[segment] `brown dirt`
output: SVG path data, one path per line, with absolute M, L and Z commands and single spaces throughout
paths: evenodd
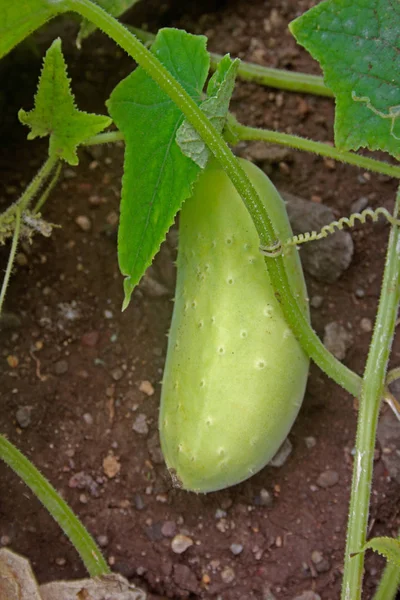
M 290 600 L 306 589 L 318 592 L 323 600 L 339 599 L 356 418 L 353 400 L 313 366 L 303 407 L 290 436 L 294 450 L 282 469 L 266 468 L 243 484 L 221 492 L 198 496 L 173 489 L 159 453 L 157 438 L 158 404 L 174 285 L 174 250 L 173 235 L 154 262 L 153 276 L 167 288 L 166 296 L 153 297 L 147 288 L 136 289 L 129 309 L 121 314 L 122 282 L 116 260 L 115 221 L 118 209 L 123 149 L 111 146 L 98 152 L 81 150 L 79 169 L 68 170 L 45 207 L 45 219 L 61 225 L 48 240 L 37 237 L 32 245 L 19 248 L 28 263 L 15 269 L 5 308 L 20 319 L 19 327 L 1 330 L 0 381 L 2 407 L 0 429 L 40 468 L 76 511 L 90 531 L 103 542 L 106 557 L 113 568 L 148 589 L 154 598 L 267 599 L 269 587 L 278 600 Z M 236 2 L 197 18 L 189 15 L 174 21 L 177 12 L 168 12 L 169 23 L 209 36 L 209 48 L 266 65 L 318 73 L 318 67 L 292 40 L 286 29 L 287 23 L 307 8 L 307 1 Z M 388 229 L 381 225 L 354 230 L 355 254 L 350 268 L 336 284 L 328 285 L 308 280 L 309 296 L 324 296 L 322 307 L 312 311 L 313 326 L 321 336 L 326 323 L 337 320 L 353 331 L 355 341 L 344 362 L 361 374 L 371 336 L 360 328 L 360 319 L 375 317 Z M 30 558 L 40 581 L 81 576 L 86 573 L 74 549 L 30 492 L 4 465 L 0 465 L 0 540 Z M 340 215 L 349 213 L 352 202 L 365 195 L 370 205 L 392 207 L 395 185 L 390 179 L 294 152 L 288 161 L 272 169 L 272 179 L 280 189 L 327 203 Z M 332 140 L 333 102 L 327 99 L 279 92 L 240 82 L 231 105 L 239 120 L 252 125 L 271 127 L 324 141 Z M 131 63 L 109 42 L 97 33 L 79 55 L 66 40 L 67 55 L 79 104 L 85 109 L 100 110 L 116 82 L 131 70 Z M 4 207 L 22 190 L 45 157 L 45 146 L 21 141 L 21 127 L 12 141 L 8 136 L 0 154 L 1 178 L 0 201 Z M 395 534 L 399 525 L 399 486 L 390 480 L 377 453 L 370 525 L 370 535 Z M 371 598 L 383 563 L 373 555 L 367 559 L 364 597 Z M 180 556 L 171 552 L 171 534 L 187 534 L 195 544 Z M 330 468 L 339 473 L 339 482 L 326 490 L 315 485 L 319 475 Z M 106 476 L 102 461 L 111 454 L 121 467 L 114 479 Z M 139 413 L 145 415 L 149 433 L 140 435 L 131 429 Z M 15 417 L 20 407 L 29 407 L 30 423 L 22 430 Z M 74 221 L 80 214 L 90 218 L 91 231 L 83 232 Z M 31 58 L 28 71 L 30 81 L 35 81 L 41 63 Z M 260 506 L 260 490 L 271 492 L 272 506 Z M 139 389 L 142 381 L 151 382 L 155 392 L 150 396 Z M 132 12 L 130 21 L 138 26 L 149 17 Z M 24 108 L 31 106 L 30 86 L 25 83 Z M 323 566 L 312 563 L 312 552 L 322 552 Z M 9 85 L 6 102 L 22 95 Z M 391 359 L 398 363 L 400 344 L 395 342 Z M 229 550 L 232 543 L 244 546 L 237 557 Z M 309 450 L 304 440 L 314 436 L 317 445 Z M 70 30 L 52 24 L 53 35 Z M 9 367 L 9 356 L 17 357 L 18 367 Z M 8 252 L 4 248 L 0 256 L 4 266 Z M 361 299 L 354 293 L 360 288 L 366 293 Z

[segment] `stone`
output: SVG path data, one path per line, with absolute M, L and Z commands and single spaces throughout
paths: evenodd
M 224 568 L 221 572 L 221 578 L 224 583 L 229 584 L 233 582 L 235 578 L 235 571 L 230 566 Z
M 286 438 L 274 456 L 270 461 L 268 465 L 272 467 L 279 468 L 283 466 L 286 462 L 291 453 L 293 448 L 292 444 L 288 438 Z
M 183 589 L 188 591 L 194 594 L 194 593 L 198 592 L 198 581 L 195 575 L 191 569 L 186 565 L 180 564 L 176 564 L 173 568 L 173 579 L 176 585 Z
M 242 544 L 234 543 L 230 545 L 230 550 L 232 553 L 232 554 L 236 556 L 242 553 L 243 549 L 243 545 Z
M 332 470 L 328 470 L 326 471 L 321 473 L 318 478 L 317 481 L 317 485 L 320 487 L 324 488 L 328 488 L 332 487 L 338 483 L 339 479 L 339 475 L 336 471 Z
M 339 231 L 321 240 L 299 245 L 301 262 L 305 271 L 319 281 L 330 283 L 336 281 L 349 266 L 353 257 L 354 247 L 351 235 L 346 231 Z M 320 231 L 323 226 L 337 220 L 331 209 L 323 205 L 281 191 L 282 196 L 285 201 L 289 218 L 294 234 L 316 231 Z
M 171 547 L 172 551 L 176 554 L 181 554 L 185 552 L 189 547 L 193 545 L 193 540 L 189 537 L 185 535 L 181 534 L 177 534 L 172 540 L 171 543 Z
M 133 424 L 132 429 L 137 433 L 141 435 L 147 435 L 149 431 L 149 427 L 148 427 L 146 415 L 142 413 L 139 413 L 136 418 Z
M 62 375 L 68 372 L 69 366 L 67 361 L 65 360 L 60 360 L 55 363 L 54 368 L 54 373 L 57 375 Z
M 31 421 L 31 415 L 33 408 L 30 406 L 22 406 L 17 409 L 16 414 L 16 420 L 18 424 L 22 429 L 26 428 L 30 425 Z
M 343 360 L 346 356 L 347 350 L 353 345 L 353 337 L 351 333 L 346 330 L 344 326 L 337 322 L 334 321 L 329 323 L 325 326 L 323 343 L 328 350 L 339 360 Z

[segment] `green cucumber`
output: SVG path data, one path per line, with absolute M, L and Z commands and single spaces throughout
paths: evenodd
M 258 471 L 270 461 L 287 435 L 297 415 L 303 399 L 310 362 L 287 324 L 270 282 L 264 259 L 259 250 L 259 239 L 253 223 L 241 199 L 226 174 L 215 162 L 211 162 L 200 177 L 192 197 L 186 201 L 181 211 L 176 294 L 163 381 L 159 422 L 162 451 L 175 484 L 195 492 L 210 492 L 239 483 Z M 274 225 L 283 241 L 292 236 L 284 203 L 274 186 L 262 171 L 243 159 L 241 164 L 266 205 Z M 294 291 L 304 312 L 308 316 L 307 295 L 297 249 L 292 248 L 285 253 L 284 261 Z

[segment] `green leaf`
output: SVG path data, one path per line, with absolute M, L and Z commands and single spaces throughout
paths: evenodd
M 9 52 L 15 46 L 58 13 L 62 11 L 56 3 L 49 2 L 45 0 L 18 0 L 16 3 L 11 0 L 0 0 L 0 58 Z
M 49 156 L 63 159 L 71 165 L 79 164 L 76 152 L 77 146 L 90 137 L 98 133 L 111 124 L 111 119 L 105 116 L 95 115 L 80 111 L 76 108 L 74 98 L 71 92 L 65 63 L 62 52 L 60 39 L 56 39 L 46 53 L 35 99 L 35 108 L 29 112 L 19 110 L 19 118 L 22 123 L 28 125 L 31 129 L 28 139 L 50 135 Z
M 237 58 L 233 62 L 227 54 L 217 66 L 217 69 L 211 78 L 207 88 L 208 98 L 200 104 L 202 110 L 217 130 L 218 132 L 222 132 L 226 121 L 230 101 L 234 87 L 235 79 L 240 62 Z M 177 142 L 182 152 L 196 163 L 200 168 L 205 168 L 209 157 L 209 150 L 197 132 L 190 123 L 185 120 L 182 124 L 177 133 Z
M 296 38 L 321 64 L 326 85 L 331 88 L 336 97 L 335 136 L 336 145 L 342 150 L 356 150 L 360 147 L 385 150 L 395 156 L 400 156 L 400 49 L 400 2 L 391 0 L 328 0 L 321 3 L 291 23 L 290 28 Z
M 100 6 L 111 15 L 117 18 L 134 5 L 140 0 L 96 0 L 96 3 Z M 77 38 L 76 43 L 79 49 L 81 46 L 81 42 L 96 30 L 96 26 L 87 19 L 83 19 L 81 23 L 80 29 Z
M 377 538 L 374 538 L 367 542 L 364 546 L 362 550 L 363 551 L 370 549 L 380 554 L 386 558 L 390 562 L 394 564 L 398 567 L 400 567 L 400 540 L 392 538 L 386 537 L 381 537 Z
M 198 176 L 199 168 L 188 158 L 182 154 L 175 140 L 176 133 L 183 119 L 182 113 L 162 90 L 142 69 L 138 68 L 115 88 L 107 104 L 112 118 L 123 133 L 126 141 L 119 232 L 118 253 L 121 272 L 126 278 L 124 284 L 125 294 L 124 309 L 128 304 L 132 291 L 153 259 L 184 200 L 191 195 L 192 186 Z M 206 37 L 194 36 L 182 31 L 171 29 L 163 29 L 158 34 L 151 50 L 192 97 L 199 103 L 209 67 L 209 56 L 206 50 Z

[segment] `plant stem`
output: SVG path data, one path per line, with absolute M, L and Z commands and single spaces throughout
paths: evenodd
M 61 162 L 59 162 L 55 170 L 54 175 L 39 199 L 36 204 L 33 210 L 33 214 L 37 214 L 47 200 L 50 194 L 54 188 L 57 183 L 59 176 L 61 172 Z
M 270 247 L 276 242 L 277 237 L 265 206 L 234 155 L 212 124 L 193 100 L 154 55 L 132 34 L 119 22 L 90 0 L 60 0 L 60 9 L 66 11 L 71 10 L 77 12 L 92 22 L 116 42 L 135 60 L 172 100 L 199 134 L 227 174 L 243 200 L 252 218 L 260 239 L 261 246 Z M 272 284 L 280 301 L 286 320 L 305 351 L 321 368 L 340 385 L 354 395 L 359 395 L 361 379 L 357 375 L 346 367 L 327 350 L 311 327 L 294 297 L 281 257 L 265 260 Z
M 0 295 L 0 314 L 1 316 L 4 301 L 13 266 L 17 248 L 20 230 L 21 212 L 20 208 L 16 207 L 15 224 L 12 243 L 9 257 L 4 277 L 2 284 Z
M 10 442 L 4 436 L 0 434 L 0 457 L 15 471 L 38 498 L 70 539 L 80 555 L 91 577 L 101 576 L 111 572 L 95 542 L 86 529 L 69 507 L 52 486 L 26 457 Z
M 400 243 L 399 226 L 393 225 L 390 232 L 383 282 L 377 315 L 362 385 L 358 422 L 348 525 L 343 584 L 342 589 L 342 600 L 361 600 L 364 553 L 360 551 L 366 541 L 371 484 L 373 469 L 374 449 L 377 424 L 382 395 L 384 388 L 388 360 L 394 333 L 400 297 Z M 400 205 L 400 187 L 397 193 L 394 216 L 397 217 Z M 349 556 L 355 552 L 359 553 L 352 557 Z
M 230 127 L 234 134 L 241 140 L 261 140 L 267 142 L 275 143 L 296 149 L 310 152 L 322 156 L 328 157 L 341 162 L 357 166 L 367 170 L 387 175 L 396 178 L 400 178 L 400 167 L 381 161 L 366 157 L 350 152 L 341 152 L 336 148 L 325 143 L 310 140 L 299 136 L 282 133 L 266 129 L 262 129 L 250 127 L 241 124 L 236 121 L 230 120 Z
M 27 209 L 32 200 L 51 173 L 57 162 L 57 159 L 49 157 L 38 172 L 34 177 L 28 187 L 24 191 L 20 198 L 0 215 L 0 231 L 4 230 L 4 229 L 12 231 L 16 215 L 16 209 L 19 207 L 21 214 Z M 1 241 L 5 241 L 2 238 Z
M 313 75 L 268 67 L 240 60 L 237 76 L 244 80 L 260 84 L 264 86 L 302 93 L 307 93 L 329 97 L 334 97 L 333 93 L 324 83 L 322 77 Z M 126 27 L 142 41 L 148 43 L 154 41 L 155 35 L 147 31 L 129 26 Z M 211 61 L 211 69 L 215 70 L 219 62 L 222 60 L 223 56 L 216 53 L 210 53 Z
M 385 569 L 377 590 L 372 600 L 394 600 L 397 592 L 400 586 L 400 569 L 398 565 L 393 563 L 388 563 Z
M 82 145 L 85 146 L 99 145 L 101 144 L 114 143 L 120 141 L 125 141 L 123 133 L 119 131 L 112 131 L 98 134 L 87 139 Z

